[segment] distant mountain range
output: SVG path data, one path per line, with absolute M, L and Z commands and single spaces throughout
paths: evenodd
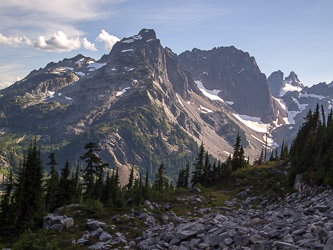
M 180 169 L 195 158 L 198 151 L 198 144 L 203 142 L 205 147 L 214 158 L 224 161 L 233 151 L 233 147 L 237 134 L 240 133 L 245 150 L 251 161 L 258 157 L 267 139 L 269 151 L 282 144 L 282 140 L 290 143 L 309 108 L 313 109 L 317 102 L 323 104 L 326 112 L 331 106 L 333 99 L 333 82 L 329 85 L 322 83 L 309 88 L 303 86 L 294 72 L 284 79 L 281 71 L 274 72 L 267 78 L 260 70 L 254 58 L 247 53 L 232 47 L 221 47 L 206 51 L 195 49 L 176 55 L 170 49 L 162 47 L 153 30 L 143 29 L 136 35 L 123 39 L 115 44 L 110 53 L 97 60 L 81 55 L 55 63 L 51 62 L 44 68 L 33 71 L 22 80 L 0 91 L 0 127 L 3 141 L 8 145 L 15 144 L 24 150 L 32 139 L 37 136 L 45 163 L 49 153 L 54 151 L 61 168 L 66 158 L 74 165 L 81 164 L 79 158 L 84 152 L 84 144 L 90 141 L 98 142 L 101 148 L 100 157 L 112 167 L 119 167 L 124 184 L 131 164 L 137 165 L 140 172 L 145 173 L 147 167 L 152 178 L 159 164 L 164 163 L 169 177 L 175 179 Z M 5 162 L 9 153 L 7 149 L 1 152 L 1 159 Z

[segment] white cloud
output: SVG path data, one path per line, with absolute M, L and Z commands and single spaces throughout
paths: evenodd
M 23 38 L 21 37 L 16 36 L 16 37 L 9 36 L 7 37 L 3 35 L 0 32 L 0 43 L 6 44 L 14 47 L 19 47 L 17 46 L 23 42 Z
M 61 31 L 58 31 L 58 32 L 54 34 L 54 36 L 49 39 L 47 39 L 43 36 L 39 36 L 37 41 L 33 43 L 33 47 L 34 47 L 40 50 L 56 52 L 68 52 L 72 50 L 76 50 L 80 48 L 81 46 L 81 42 L 79 38 L 79 37 L 68 39 L 66 35 Z
M 98 37 L 97 36 L 96 41 L 103 42 L 105 43 L 104 50 L 109 51 L 110 51 L 116 42 L 120 41 L 120 39 L 115 36 L 111 35 L 107 32 L 104 30 L 102 30 Z
M 83 38 L 82 41 L 83 47 L 88 50 L 93 51 L 97 51 L 96 46 L 95 48 L 95 44 L 92 43 L 87 40 L 87 38 Z
M 0 89 L 3 89 L 13 84 L 13 82 L 0 82 Z

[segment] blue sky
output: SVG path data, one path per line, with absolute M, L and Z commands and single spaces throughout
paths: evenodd
M 51 61 L 57 62 L 65 58 L 70 58 L 80 53 L 98 60 L 103 54 L 107 54 L 117 40 L 137 34 L 143 28 L 154 29 L 163 46 L 168 47 L 178 54 L 196 48 L 206 50 L 222 46 L 233 46 L 254 56 L 260 69 L 268 77 L 273 71 L 280 70 L 287 76 L 293 70 L 304 85 L 311 86 L 320 82 L 330 83 L 333 79 L 333 1 L 283 0 L 276 1 L 258 0 L 196 0 L 86 0 L 8 0 L 0 2 L 0 88 L 5 87 L 17 80 L 25 77 L 30 71 L 44 67 Z

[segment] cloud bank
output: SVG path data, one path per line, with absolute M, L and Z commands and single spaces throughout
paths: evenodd
M 72 50 L 76 50 L 80 48 L 81 46 L 81 42 L 79 38 L 74 38 L 68 39 L 66 35 L 61 31 L 58 31 L 58 32 L 54 34 L 54 36 L 49 39 L 47 39 L 43 36 L 39 36 L 37 41 L 33 43 L 33 47 L 40 50 L 58 52 L 68 52 Z
M 100 42 L 104 42 L 105 43 L 104 50 L 109 51 L 110 51 L 116 42 L 120 41 L 120 39 L 115 36 L 111 35 L 107 32 L 104 30 L 102 30 L 98 37 L 97 36 L 96 41 Z

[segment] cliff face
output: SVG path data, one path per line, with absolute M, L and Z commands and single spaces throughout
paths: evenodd
M 200 80 L 205 87 L 210 90 L 221 90 L 218 95 L 224 100 L 233 103 L 232 107 L 237 113 L 244 114 L 251 116 L 260 117 L 263 122 L 270 122 L 276 119 L 277 115 L 277 111 L 268 86 L 265 75 L 261 73 L 259 68 L 256 63 L 255 59 L 248 54 L 233 47 L 222 47 L 207 51 L 196 49 L 191 51 L 187 51 L 178 56 L 182 67 L 191 72 L 195 79 Z

